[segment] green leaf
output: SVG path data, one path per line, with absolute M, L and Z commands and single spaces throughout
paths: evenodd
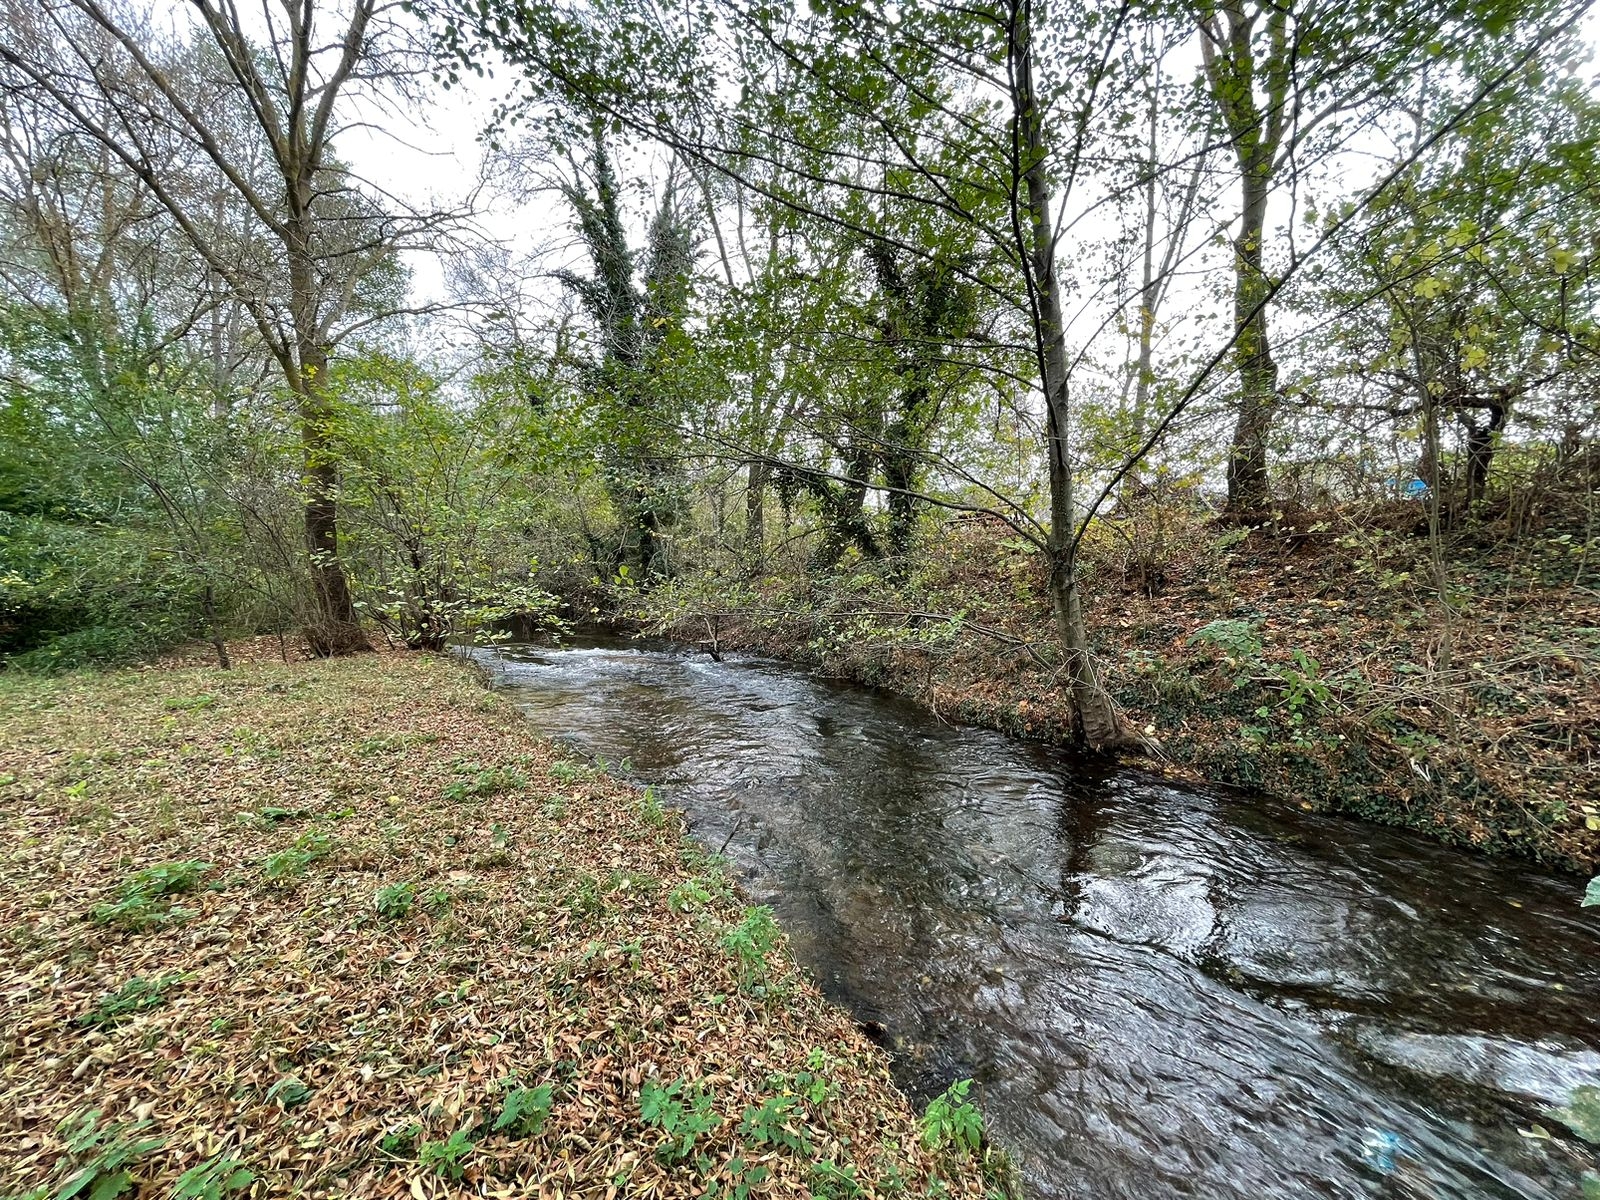
M 1600 876 L 1595 876 L 1588 884 L 1581 903 L 1583 907 L 1600 907 Z
M 1547 1115 L 1559 1120 L 1580 1138 L 1592 1144 L 1600 1145 L 1600 1085 L 1582 1085 L 1575 1089 L 1565 1107 L 1549 1110 Z

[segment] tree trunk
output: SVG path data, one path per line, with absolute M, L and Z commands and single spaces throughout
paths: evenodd
M 1098 675 L 1088 641 L 1076 575 L 1073 482 L 1069 450 L 1070 422 L 1067 363 L 1059 279 L 1055 270 L 1050 188 L 1042 139 L 1042 118 L 1034 92 L 1027 8 L 1012 24 L 1011 54 L 1014 65 L 1013 112 L 1021 133 L 1031 243 L 1028 248 L 1035 292 L 1035 310 L 1047 420 L 1047 450 L 1051 516 L 1047 552 L 1049 587 L 1056 627 L 1068 672 L 1080 736 L 1093 749 L 1113 748 L 1133 740 Z
M 347 577 L 338 552 L 337 498 L 338 466 L 328 440 L 329 409 L 325 398 L 327 359 L 321 347 L 302 343 L 294 393 L 299 411 L 307 493 L 304 517 L 315 611 L 305 631 L 314 656 L 331 657 L 372 649 L 358 619 Z
M 1276 404 L 1278 369 L 1271 353 L 1266 302 L 1271 288 L 1262 267 L 1270 164 L 1252 160 L 1241 170 L 1243 201 L 1240 233 L 1235 243 L 1235 360 L 1239 374 L 1240 392 L 1236 423 L 1231 442 L 1227 473 L 1228 514 L 1238 520 L 1264 511 L 1270 504 L 1267 444 Z
M 767 463 L 761 460 L 752 460 L 748 466 L 745 501 L 746 509 L 745 538 L 747 556 L 752 569 L 760 570 L 763 566 L 765 550 L 764 520 L 765 493 L 770 469 Z

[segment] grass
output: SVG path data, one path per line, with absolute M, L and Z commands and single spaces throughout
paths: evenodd
M 678 820 L 637 789 L 559 757 L 449 659 L 390 653 L 316 664 L 257 661 L 241 646 L 236 671 L 181 665 L 42 679 L 0 674 L 0 810 L 10 834 L 0 852 L 0 990 L 7 996 L 7 1040 L 0 1068 L 0 1195 L 56 1194 L 86 1172 L 140 1195 L 434 1197 L 509 1194 L 588 1196 L 984 1195 L 980 1165 L 972 1156 L 931 1145 L 878 1050 L 796 970 L 765 910 L 745 910 L 711 858 L 683 841 Z

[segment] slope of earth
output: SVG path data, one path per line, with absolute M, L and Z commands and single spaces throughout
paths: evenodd
M 1426 542 L 1413 534 L 1416 513 L 1401 507 L 1375 521 L 1348 523 L 1337 512 L 1278 530 L 1229 530 L 1193 513 L 1165 512 L 1102 529 L 1086 551 L 1084 591 L 1091 636 L 1106 683 L 1132 724 L 1152 741 L 1156 769 L 1258 789 L 1303 805 L 1411 828 L 1446 843 L 1587 872 L 1600 863 L 1600 596 L 1584 572 L 1600 540 L 1560 532 L 1514 539 L 1481 532 L 1452 541 L 1443 600 Z M 853 563 L 827 579 L 808 579 L 804 563 L 768 562 L 766 576 L 734 585 L 723 579 L 686 580 L 640 606 L 638 626 L 713 650 L 749 649 L 809 664 L 824 672 L 890 688 L 968 722 L 1053 741 L 1070 739 L 1073 715 L 1053 634 L 1042 559 L 995 521 L 949 521 L 909 564 Z
M 330 662 L 277 663 L 258 644 L 231 673 L 188 663 L 52 680 L 0 675 L 0 808 L 8 835 L 0 857 L 0 1195 L 211 1197 L 292 1194 L 310 1196 L 983 1196 L 983 1168 L 949 1129 L 920 1122 L 890 1081 L 884 1056 L 796 970 L 765 910 L 743 909 L 714 861 L 690 845 L 652 797 L 539 743 L 455 661 L 393 652 Z

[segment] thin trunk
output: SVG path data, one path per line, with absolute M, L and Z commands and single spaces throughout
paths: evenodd
M 1240 233 L 1235 243 L 1235 356 L 1240 382 L 1239 404 L 1227 470 L 1228 512 L 1236 518 L 1249 517 L 1266 509 L 1270 502 L 1267 443 L 1276 404 L 1278 367 L 1271 353 L 1266 302 L 1271 287 L 1263 271 L 1263 244 L 1267 212 L 1270 165 L 1264 161 L 1250 161 L 1242 172 L 1243 203 Z
M 295 396 L 299 413 L 307 493 L 303 512 L 310 566 L 315 612 L 305 631 L 313 653 L 320 657 L 337 656 L 372 649 L 356 613 L 349 584 L 338 551 L 337 499 L 338 465 L 328 441 L 329 412 L 324 392 L 327 364 L 326 353 L 318 346 L 302 345 Z
M 764 518 L 765 494 L 770 468 L 764 460 L 752 460 L 748 466 L 745 501 L 746 510 L 745 538 L 747 555 L 752 569 L 760 570 L 763 566 L 765 551 Z
M 1047 549 L 1052 607 L 1067 669 L 1081 737 L 1093 748 L 1110 748 L 1132 740 L 1096 670 L 1088 640 L 1076 574 L 1076 542 L 1073 536 L 1073 481 L 1069 450 L 1070 422 L 1067 361 L 1060 282 L 1055 270 L 1051 196 L 1041 128 L 1042 122 L 1034 91 L 1027 9 L 1013 25 L 1011 52 L 1015 66 L 1013 101 L 1022 144 L 1023 172 L 1031 230 L 1030 263 L 1034 286 L 1043 389 L 1045 393 L 1051 522 Z

